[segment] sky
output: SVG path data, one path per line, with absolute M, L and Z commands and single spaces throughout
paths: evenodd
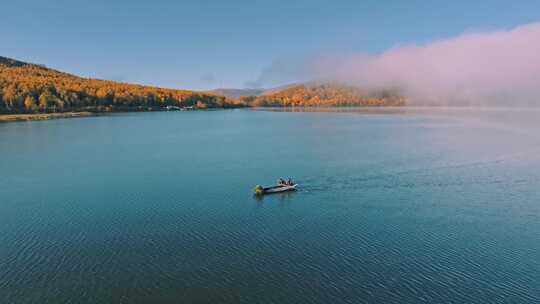
M 416 45 L 420 46 L 469 33 L 487 32 L 505 30 L 540 21 L 540 0 L 505 1 L 419 1 L 304 0 L 272 1 L 250 0 L 209 1 L 199 0 L 167 1 L 163 0 L 145 1 L 112 0 L 108 1 L 0 0 L 0 55 L 35 63 L 82 76 L 174 88 L 203 90 L 220 87 L 272 87 L 305 80 L 307 76 L 300 72 L 307 58 L 328 57 L 344 57 L 354 54 L 381 54 L 403 46 Z

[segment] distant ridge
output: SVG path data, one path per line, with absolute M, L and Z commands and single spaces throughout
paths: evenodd
M 401 106 L 405 105 L 406 99 L 395 90 L 386 90 L 368 91 L 338 83 L 310 82 L 311 83 L 297 84 L 286 86 L 282 89 L 276 89 L 268 90 L 258 96 L 245 96 L 240 98 L 241 102 L 245 103 L 250 106 L 263 107 L 290 107 L 299 106 L 303 107 L 324 106 L 338 107 L 343 106 Z
M 306 85 L 309 83 L 303 83 L 305 84 L 299 83 L 292 83 L 290 84 L 283 85 L 276 87 L 272 87 L 274 88 L 267 89 L 261 94 L 259 95 L 270 95 L 287 89 L 293 87 L 301 85 Z
M 256 96 L 269 95 L 283 90 L 300 84 L 294 83 L 268 89 L 262 88 L 245 89 L 229 88 L 220 88 L 208 91 L 209 92 L 215 94 L 221 95 L 232 98 L 238 98 L 244 96 Z
M 229 97 L 238 99 L 240 103 L 256 107 L 291 107 L 295 106 L 310 107 L 324 106 L 329 107 L 352 106 L 401 106 L 405 105 L 405 98 L 400 95 L 398 90 L 392 89 L 372 91 L 363 90 L 355 87 L 339 83 L 321 82 L 314 81 L 305 83 L 295 83 L 281 86 L 269 89 L 218 89 L 210 91 L 211 92 Z
M 261 88 L 262 89 L 245 89 L 225 88 L 219 88 L 207 92 L 211 93 L 221 95 L 232 98 L 238 98 L 242 96 L 258 96 L 263 94 L 266 90 Z

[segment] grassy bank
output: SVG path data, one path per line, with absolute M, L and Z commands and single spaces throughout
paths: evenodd
M 0 115 L 0 122 L 26 121 L 39 120 L 45 120 L 62 118 L 85 117 L 92 116 L 96 113 L 88 112 L 66 112 L 64 113 L 50 113 L 28 114 L 12 114 Z

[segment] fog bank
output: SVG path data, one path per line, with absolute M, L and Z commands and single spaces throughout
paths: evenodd
M 534 23 L 507 30 L 478 33 L 468 33 L 453 38 L 436 41 L 425 45 L 411 45 L 393 48 L 378 55 L 358 54 L 338 58 L 326 55 L 309 61 L 308 68 L 313 79 L 342 82 L 368 89 L 398 88 L 409 97 L 409 103 L 413 105 L 468 105 L 481 106 L 485 105 L 508 106 L 540 106 L 540 23 Z

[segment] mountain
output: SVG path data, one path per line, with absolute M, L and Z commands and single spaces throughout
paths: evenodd
M 20 113 L 86 111 L 95 111 L 99 112 L 112 111 L 126 111 L 160 109 L 166 106 L 193 106 L 199 108 L 236 107 L 241 105 L 235 101 L 219 95 L 194 91 L 170 89 L 123 83 L 113 81 L 85 78 L 47 68 L 41 65 L 28 63 L 0 56 L 0 113 Z
M 302 85 L 302 83 L 293 83 L 289 84 L 283 85 L 276 87 L 272 87 L 274 88 L 267 89 L 261 94 L 259 95 L 269 95 L 283 91 L 286 89 L 297 86 Z
M 275 106 L 279 107 L 298 106 L 404 106 L 406 101 L 397 90 L 389 90 L 367 91 L 354 87 L 336 83 L 314 83 L 299 84 L 286 87 L 280 90 L 271 90 L 264 94 L 259 96 L 245 96 L 240 98 L 240 101 L 250 106 Z
M 231 98 L 238 98 L 242 96 L 257 96 L 262 95 L 265 91 L 265 89 L 244 89 L 224 88 L 220 88 L 209 91 L 208 92 L 213 94 L 225 96 Z
M 208 91 L 208 93 L 225 96 L 231 98 L 238 98 L 244 96 L 255 96 L 268 95 L 279 92 L 294 86 L 299 85 L 295 83 L 293 84 L 288 84 L 273 88 L 269 89 L 260 88 L 256 89 L 245 89 L 225 88 L 221 88 Z
M 275 93 L 299 84 L 290 84 L 272 88 L 268 89 L 262 88 L 247 89 L 227 88 L 220 88 L 208 91 L 210 93 L 225 96 L 231 98 L 238 98 L 244 96 L 256 96 L 267 95 Z
M 311 82 L 297 84 L 299 83 L 285 85 L 269 89 L 216 89 L 209 92 L 228 97 L 237 99 L 239 102 L 248 106 L 268 106 L 277 107 L 300 106 L 401 106 L 405 105 L 405 98 L 400 95 L 398 90 L 392 90 L 366 91 L 355 87 L 337 83 Z

